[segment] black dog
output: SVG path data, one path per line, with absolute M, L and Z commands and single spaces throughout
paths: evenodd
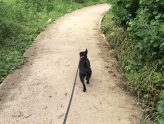
M 90 65 L 90 62 L 88 58 L 87 59 L 88 50 L 86 49 L 87 50 L 79 53 L 80 55 L 79 69 L 79 73 L 80 79 L 83 85 L 83 92 L 86 92 L 86 88 L 84 80 L 86 77 L 87 83 L 88 84 L 89 84 L 89 80 L 91 76 L 92 72 Z

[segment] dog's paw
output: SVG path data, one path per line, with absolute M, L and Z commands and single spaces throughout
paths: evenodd
M 86 89 L 83 89 L 83 92 L 86 92 Z

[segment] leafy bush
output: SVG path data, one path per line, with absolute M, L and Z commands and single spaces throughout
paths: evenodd
M 150 61 L 155 58 L 156 60 L 160 59 L 159 67 L 158 67 L 162 72 L 164 68 L 160 63 L 164 62 L 163 58 L 164 50 L 164 36 L 163 23 L 164 17 L 163 12 L 164 4 L 163 0 L 155 0 L 157 1 L 151 0 L 131 0 L 133 1 L 125 0 L 117 0 L 113 2 L 113 6 L 114 20 L 119 24 L 123 26 L 127 29 L 128 32 L 130 32 L 133 38 L 136 39 L 135 48 L 143 61 Z
M 117 23 L 119 25 L 124 26 L 126 27 L 130 19 L 134 19 L 136 17 L 136 13 L 139 7 L 139 0 L 111 0 L 113 4 L 113 8 L 112 10 L 114 14 L 113 20 L 114 19 Z
M 112 4 L 112 12 L 109 12 L 105 17 L 103 21 L 102 28 L 103 32 L 105 33 L 108 40 L 114 50 L 114 55 L 119 59 L 120 63 L 121 69 L 124 73 L 125 77 L 127 78 L 127 82 L 125 84 L 128 89 L 137 95 L 141 103 L 144 103 L 143 106 L 148 117 L 150 117 L 154 119 L 157 114 L 156 112 L 157 104 L 160 99 L 160 93 L 164 88 L 164 56 L 163 58 L 164 52 L 164 10 L 163 12 L 164 4 L 164 0 L 110 0 Z

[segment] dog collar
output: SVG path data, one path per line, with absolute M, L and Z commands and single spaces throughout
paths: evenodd
M 81 62 L 85 57 L 86 56 L 81 56 L 80 59 Z

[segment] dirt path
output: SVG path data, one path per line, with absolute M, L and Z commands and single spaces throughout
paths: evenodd
M 68 124 L 138 124 L 142 114 L 140 109 L 135 105 L 136 101 L 119 88 L 117 85 L 120 76 L 115 70 L 116 60 L 110 56 L 107 46 L 103 37 L 99 30 L 100 21 L 104 14 L 109 9 L 109 5 L 104 4 L 84 8 L 70 13 L 59 19 L 48 27 L 45 31 L 40 34 L 30 49 L 26 53 L 27 60 L 25 64 L 8 76 L 2 84 L 0 88 L 0 94 L 5 99 L 0 102 L 0 124 L 62 124 L 64 116 L 68 103 L 78 62 L 80 51 L 88 47 L 89 55 L 93 72 L 92 78 L 90 83 L 87 87 L 87 93 L 82 93 L 82 85 L 78 79 L 72 104 L 68 118 Z

